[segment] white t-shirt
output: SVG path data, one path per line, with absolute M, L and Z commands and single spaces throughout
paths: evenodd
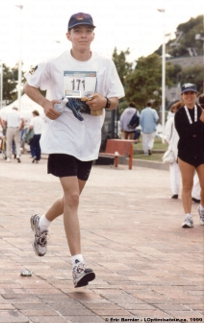
M 7 113 L 3 119 L 6 121 L 7 121 L 7 127 L 20 127 L 21 122 L 22 118 L 21 113 L 18 111 L 14 109 L 13 109 L 8 113 Z
M 120 98 L 124 96 L 124 91 L 114 64 L 112 60 L 97 53 L 92 53 L 92 57 L 87 61 L 78 61 L 71 56 L 70 51 L 66 51 L 60 56 L 46 63 L 40 63 L 33 74 L 27 73 L 25 76 L 29 85 L 43 90 L 47 90 L 47 97 L 50 101 L 54 99 L 59 100 L 65 96 L 64 77 L 64 72 L 81 71 L 79 72 L 88 71 L 96 72 L 96 87 L 95 91 L 103 96 L 110 97 L 116 97 Z M 74 115 L 70 109 L 66 108 L 59 118 L 53 121 L 49 120 L 43 128 L 41 139 L 41 148 L 44 153 L 52 154 L 53 153 L 60 153 L 74 156 L 78 159 L 84 161 L 93 160 L 98 158 L 98 154 L 101 142 L 101 130 L 105 116 L 105 109 L 102 116 L 93 116 L 89 114 L 83 114 L 84 121 L 79 121 Z
M 41 117 L 40 116 L 36 116 L 32 118 L 30 124 L 30 126 L 34 127 L 33 128 L 34 134 L 38 135 L 42 133 L 42 128 L 43 122 Z
M 130 129 L 128 126 L 129 123 L 131 119 L 135 113 L 136 111 L 138 116 L 139 116 L 139 112 L 135 109 L 137 108 L 131 107 L 129 107 L 125 109 L 121 115 L 120 120 L 120 129 L 127 132 L 133 132 L 136 130 L 134 129 Z

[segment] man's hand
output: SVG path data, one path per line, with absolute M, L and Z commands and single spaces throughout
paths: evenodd
M 90 108 L 90 109 L 94 111 L 103 109 L 106 105 L 107 100 L 106 99 L 106 98 L 97 93 L 93 95 L 88 98 L 87 97 L 86 103 Z
M 24 86 L 24 92 L 35 102 L 43 107 L 45 115 L 50 119 L 53 120 L 57 119 L 60 115 L 61 114 L 54 109 L 54 104 L 57 103 L 59 104 L 61 102 L 57 100 L 50 101 L 45 98 L 40 92 L 38 89 L 32 86 L 30 86 L 27 82 Z
M 55 103 L 60 104 L 60 101 L 56 100 L 54 100 L 50 101 L 46 100 L 42 107 L 43 107 L 45 115 L 50 119 L 53 120 L 57 119 L 61 114 L 54 109 L 54 105 Z

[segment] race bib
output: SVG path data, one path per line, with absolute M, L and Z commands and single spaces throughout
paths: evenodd
M 92 95 L 96 92 L 96 87 L 97 83 L 96 72 L 92 71 L 64 71 L 64 95 L 68 98 L 79 98 L 88 97 Z

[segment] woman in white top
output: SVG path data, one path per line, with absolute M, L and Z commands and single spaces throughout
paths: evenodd
M 169 114 L 169 118 L 166 123 L 165 130 L 165 138 L 170 147 L 174 154 L 175 158 L 174 162 L 170 164 L 169 171 L 170 169 L 170 181 L 171 185 L 172 197 L 174 199 L 178 199 L 179 190 L 180 178 L 180 170 L 177 161 L 177 157 L 178 151 L 177 146 L 179 138 L 177 131 L 175 128 L 174 121 L 174 117 L 177 110 L 182 106 L 183 106 L 183 102 L 179 101 L 172 105 L 171 110 L 170 108 L 171 114 Z
M 42 130 L 42 119 L 40 116 L 38 111 L 36 110 L 35 110 L 31 113 L 33 113 L 33 118 L 31 119 L 30 128 L 31 130 L 32 128 L 34 132 L 34 136 L 30 142 L 31 154 L 33 158 L 32 163 L 38 163 L 38 162 L 41 158 L 41 154 L 40 141 Z
M 129 126 L 128 127 L 130 121 L 136 112 L 139 118 L 139 113 L 136 109 L 135 107 L 135 103 L 134 102 L 130 102 L 129 105 L 130 106 L 126 108 L 121 115 L 120 120 L 120 128 L 121 132 L 123 132 L 124 139 L 128 139 L 133 140 L 135 135 L 136 127 L 131 129 Z

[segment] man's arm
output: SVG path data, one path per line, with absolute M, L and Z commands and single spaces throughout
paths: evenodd
M 54 104 L 57 103 L 61 103 L 57 100 L 48 101 L 40 92 L 38 89 L 32 86 L 30 86 L 27 82 L 24 87 L 24 91 L 28 96 L 31 99 L 35 102 L 43 107 L 45 115 L 52 120 L 53 120 L 57 119 L 60 115 L 54 108 Z
M 86 100 L 86 104 L 88 104 L 91 110 L 100 110 L 106 107 L 107 99 L 99 94 L 97 93 L 95 94 L 94 94 L 92 99 L 87 101 Z M 118 98 L 116 97 L 111 97 L 113 98 L 109 98 L 109 99 L 111 103 L 110 108 L 109 106 L 108 110 L 113 110 L 117 108 L 118 104 Z
M 48 100 L 42 95 L 38 89 L 32 86 L 30 86 L 27 82 L 24 86 L 24 91 L 29 97 L 30 98 L 35 102 L 43 107 L 43 105 L 45 105 Z
M 21 131 L 24 127 L 24 118 L 21 118 L 21 121 L 19 129 Z
M 1 117 L 1 125 L 3 132 L 6 130 L 7 121 L 2 119 Z

